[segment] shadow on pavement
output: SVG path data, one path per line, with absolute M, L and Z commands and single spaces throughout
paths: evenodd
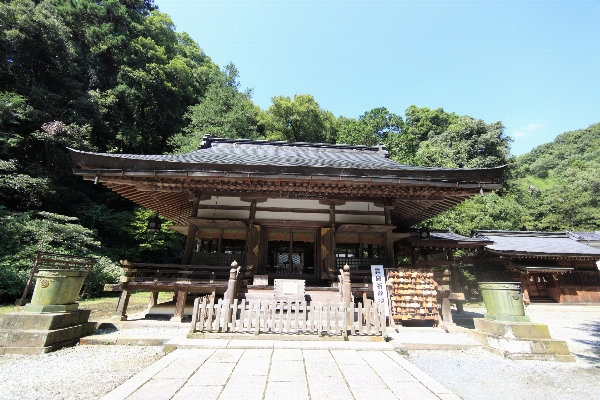
M 576 356 L 585 360 L 591 364 L 597 364 L 600 368 L 600 322 L 594 322 L 590 323 L 585 323 L 579 326 L 579 329 L 588 332 L 594 339 L 573 339 L 577 342 L 585 345 L 589 347 L 588 354 L 575 354 Z

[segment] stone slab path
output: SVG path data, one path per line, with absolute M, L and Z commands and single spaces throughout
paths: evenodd
M 250 400 L 255 399 L 265 400 L 326 399 L 384 400 L 389 399 L 459 399 L 454 394 L 395 351 L 389 350 L 314 349 L 292 348 L 178 348 L 120 386 L 107 395 L 103 399 L 151 400 L 156 399 Z

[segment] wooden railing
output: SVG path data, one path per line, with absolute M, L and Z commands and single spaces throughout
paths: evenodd
M 360 258 L 340 257 L 336 257 L 336 267 L 339 269 L 344 267 L 347 263 L 352 271 L 357 270 L 365 270 L 370 274 L 371 265 L 387 265 L 387 259 L 383 258 Z
M 560 286 L 565 287 L 595 287 L 600 286 L 600 274 L 598 271 L 582 272 L 576 271 L 578 272 L 571 272 L 563 274 L 558 276 L 558 279 Z
M 131 263 L 123 260 L 121 263 L 124 271 L 124 277 L 120 280 L 124 283 L 140 285 L 149 284 L 153 286 L 170 286 L 174 284 L 187 284 L 202 283 L 211 284 L 217 281 L 228 282 L 231 267 L 222 266 L 222 267 L 199 265 L 160 264 L 138 263 Z
M 195 265 L 212 266 L 230 266 L 233 261 L 237 262 L 241 265 L 245 265 L 245 261 L 246 257 L 245 254 L 238 254 L 216 253 L 207 253 L 193 252 L 192 257 L 191 264 Z
M 214 299 L 204 297 L 195 299 L 190 333 L 204 332 L 215 333 L 276 334 L 298 334 L 327 336 L 370 335 L 385 336 L 386 328 L 386 318 L 383 306 L 359 305 L 352 303 L 348 307 L 343 303 L 330 304 L 312 303 L 301 301 L 293 301 L 261 300 L 250 301 L 234 299 L 233 302 L 220 300 L 215 304 Z
M 244 279 L 249 277 L 252 267 L 241 267 L 236 264 L 229 267 L 194 265 L 134 263 L 126 261 L 121 262 L 124 274 L 119 285 L 105 285 L 105 290 L 116 291 L 122 291 L 116 312 L 118 317 L 122 320 L 127 320 L 127 309 L 130 295 L 132 291 L 145 291 L 154 293 L 171 291 L 177 295 L 177 302 L 173 319 L 183 319 L 186 297 L 188 293 L 216 295 L 222 295 L 226 298 L 233 299 L 238 293 Z

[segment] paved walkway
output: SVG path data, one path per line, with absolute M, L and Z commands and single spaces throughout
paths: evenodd
M 123 384 L 103 398 L 136 400 L 166 399 L 241 400 L 262 399 L 266 400 L 325 399 L 375 399 L 379 400 L 394 399 L 459 399 L 455 395 L 393 350 L 310 349 L 297 348 L 178 348 Z

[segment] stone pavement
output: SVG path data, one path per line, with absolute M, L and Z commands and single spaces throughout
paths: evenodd
M 166 399 L 241 400 L 262 399 L 266 400 L 277 399 L 293 400 L 298 399 L 366 399 L 370 400 L 403 399 L 459 399 L 455 395 L 395 351 L 382 348 L 378 350 L 284 348 L 178 348 L 120 386 L 102 399 L 121 399 L 136 400 Z

